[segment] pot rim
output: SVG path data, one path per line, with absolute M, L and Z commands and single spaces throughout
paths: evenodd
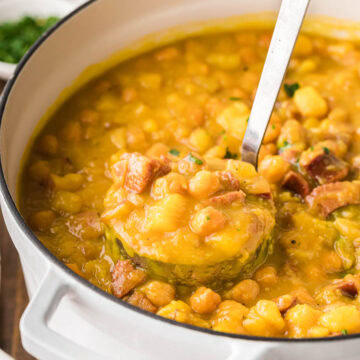
M 149 312 L 132 305 L 102 290 L 81 277 L 72 271 L 49 251 L 34 234 L 26 223 L 18 210 L 14 200 L 11 195 L 6 182 L 0 156 L 0 192 L 6 205 L 18 226 L 25 235 L 32 243 L 47 259 L 50 262 L 63 271 L 74 280 L 89 288 L 97 294 L 128 309 L 152 318 L 155 320 L 160 321 L 184 328 L 200 332 L 211 335 L 221 336 L 229 338 L 245 340 L 257 342 L 280 343 L 315 343 L 327 341 L 342 341 L 360 338 L 360 333 L 343 336 L 293 339 L 295 338 L 284 338 L 244 335 L 221 332 L 175 321 Z M 14 86 L 24 67 L 41 45 L 56 31 L 67 21 L 98 0 L 89 0 L 58 21 L 55 25 L 43 34 L 32 46 L 17 65 L 13 75 L 6 84 L 3 92 L 3 96 L 0 99 L 0 133 L 3 118 L 8 99 Z

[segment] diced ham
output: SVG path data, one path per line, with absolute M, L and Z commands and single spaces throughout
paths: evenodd
M 207 200 L 206 203 L 208 205 L 223 206 L 227 206 L 231 204 L 236 201 L 239 202 L 243 203 L 245 201 L 246 195 L 243 191 L 239 190 L 240 191 L 234 191 L 228 192 L 214 196 Z
M 216 174 L 219 178 L 222 189 L 228 191 L 236 191 L 240 190 L 240 182 L 234 174 L 230 171 L 217 171 Z
M 345 181 L 347 182 L 339 182 L 328 184 L 322 185 L 317 187 L 306 197 L 306 201 L 312 210 L 317 211 L 321 216 L 326 217 L 335 210 L 341 207 L 348 205 L 356 204 L 360 204 L 360 182 L 355 181 L 351 182 Z
M 133 289 L 144 281 L 145 281 L 146 275 L 144 271 L 134 268 L 130 260 L 119 260 L 115 266 L 112 275 L 112 282 L 113 294 L 118 297 L 121 298 L 127 294 Z
M 301 157 L 300 162 L 301 167 L 305 170 L 308 175 L 315 180 L 320 184 L 324 184 L 336 182 L 344 179 L 348 175 L 349 169 L 348 164 L 338 158 L 327 150 L 327 153 L 323 149 L 311 152 L 307 151 L 303 153 Z
M 130 304 L 150 312 L 155 313 L 157 312 L 157 309 L 146 296 L 146 295 L 139 291 L 134 291 L 129 297 L 126 301 Z
M 309 194 L 310 190 L 309 184 L 308 183 L 302 175 L 296 172 L 291 170 L 284 177 L 282 184 L 283 187 L 292 191 L 304 197 Z
M 75 236 L 81 239 L 92 239 L 96 238 L 100 236 L 104 233 L 104 228 L 99 216 L 95 210 L 89 210 L 70 217 L 66 224 L 70 233 Z
M 155 159 L 149 158 L 138 153 L 125 153 L 118 162 L 113 165 L 113 178 L 127 189 L 127 190 L 138 194 L 143 192 L 155 178 L 165 175 L 171 171 L 171 167 L 163 156 L 161 159 Z
M 297 301 L 295 300 L 297 300 L 296 296 L 295 296 L 291 294 L 285 294 L 287 295 L 280 296 L 272 300 L 276 303 L 276 304 L 280 312 L 283 314 L 292 307 L 296 305 Z

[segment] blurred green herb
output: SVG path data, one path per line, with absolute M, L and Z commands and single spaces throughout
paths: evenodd
M 238 157 L 238 155 L 234 153 L 234 154 L 230 152 L 228 148 L 226 148 L 226 153 L 224 157 L 224 159 L 237 159 Z
M 169 153 L 175 156 L 179 156 L 180 152 L 179 150 L 175 149 L 171 149 L 170 148 Z
M 297 90 L 301 87 L 300 86 L 298 83 L 288 84 L 285 83 L 284 85 L 284 89 L 286 93 L 289 97 L 293 97 L 296 91 Z
M 189 152 L 188 159 L 189 161 L 193 162 L 198 165 L 202 165 L 203 163 L 204 162 L 200 159 L 194 156 L 190 153 Z
M 23 56 L 35 41 L 47 30 L 57 22 L 60 19 L 56 17 L 41 18 L 37 18 L 26 16 L 17 21 L 0 23 L 0 61 L 16 64 Z

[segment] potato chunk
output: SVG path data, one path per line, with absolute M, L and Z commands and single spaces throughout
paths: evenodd
M 295 104 L 302 115 L 306 117 L 311 117 L 320 118 L 326 115 L 328 108 L 327 104 L 323 97 L 319 94 L 317 90 L 310 86 L 305 87 L 301 88 L 295 92 L 294 99 Z
M 251 308 L 249 313 L 243 323 L 244 328 L 252 335 L 261 336 L 269 336 L 280 335 L 283 331 L 285 327 L 285 323 L 277 306 L 274 301 L 266 300 L 260 300 L 255 306 Z
M 167 232 L 171 232 L 177 230 L 177 228 L 181 226 L 184 220 L 184 216 L 187 210 L 187 202 L 186 198 L 182 195 L 178 194 L 169 194 L 154 205 L 149 208 L 147 212 L 147 217 L 146 226 L 149 231 Z

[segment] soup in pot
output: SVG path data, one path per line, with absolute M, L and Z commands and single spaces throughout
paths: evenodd
M 20 181 L 20 209 L 28 224 L 43 244 L 73 271 L 105 291 L 137 307 L 177 321 L 228 333 L 291 338 L 339 336 L 360 332 L 360 118 L 360 49 L 355 43 L 305 35 L 299 38 L 260 151 L 258 170 L 241 160 L 240 148 L 272 32 L 257 30 L 244 30 L 239 32 L 201 36 L 184 40 L 126 61 L 89 83 L 62 105 L 36 138 L 24 165 Z

